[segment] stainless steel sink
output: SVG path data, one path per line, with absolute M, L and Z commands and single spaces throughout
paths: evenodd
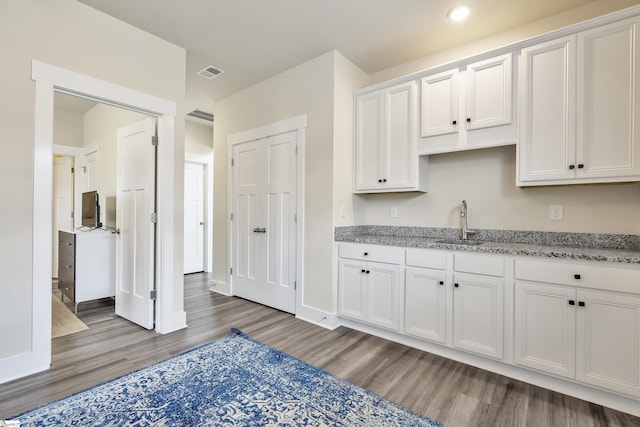
M 480 245 L 484 243 L 483 241 L 475 240 L 450 239 L 452 240 L 437 240 L 436 243 L 448 244 L 469 245 Z

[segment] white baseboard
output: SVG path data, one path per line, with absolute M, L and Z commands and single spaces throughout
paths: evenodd
M 302 305 L 302 306 L 296 309 L 296 318 L 322 327 L 326 329 L 333 330 L 337 328 L 342 324 L 336 313 L 330 313 L 307 306 Z
M 47 359 L 46 354 L 39 355 L 32 352 L 26 352 L 28 353 L 19 354 L 0 360 L 0 384 L 8 382 L 40 372 L 49 370 L 51 361 L 50 352 Z
M 226 296 L 232 296 L 231 292 L 230 287 L 227 283 L 213 280 L 212 279 L 209 288 L 209 290 L 213 292 L 219 293 Z
M 160 328 L 156 329 L 157 332 L 161 334 L 166 334 L 182 329 L 187 328 L 186 317 L 186 311 L 180 311 L 178 312 L 174 312 L 166 324 L 160 325 Z

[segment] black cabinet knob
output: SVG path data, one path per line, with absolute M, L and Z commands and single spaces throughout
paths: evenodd
M 364 252 L 363 254 L 364 256 L 368 256 L 368 252 Z
M 459 286 L 459 284 L 458 283 L 454 283 L 454 287 L 458 288 Z
M 370 274 L 370 271 L 368 270 L 367 269 L 366 274 Z
M 365 273 L 365 270 L 363 269 L 362 268 L 361 273 Z
M 467 118 L 466 120 L 468 124 L 469 123 L 471 122 L 471 118 Z
M 440 286 L 441 285 L 444 285 L 444 282 L 443 281 L 439 281 Z
M 456 125 L 457 124 L 457 120 L 453 120 L 452 123 L 452 125 Z
M 571 170 L 575 169 L 575 165 L 569 165 L 569 169 Z
M 585 302 L 581 301 L 579 301 L 578 304 L 580 307 L 585 307 Z
M 568 304 L 573 306 L 574 304 L 575 306 L 575 302 L 574 300 L 570 300 L 569 299 Z
M 578 164 L 578 168 L 580 169 L 584 168 L 584 164 Z
M 387 179 L 385 179 L 381 180 L 385 183 L 387 182 Z
M 579 274 L 574 274 L 574 279 L 579 280 L 581 279 L 581 275 Z
M 379 179 L 378 182 L 381 183 L 382 183 L 382 179 Z

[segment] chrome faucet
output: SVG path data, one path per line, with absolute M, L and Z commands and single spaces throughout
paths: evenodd
M 462 232 L 462 240 L 468 240 L 468 235 L 473 234 L 477 233 L 476 232 L 475 230 L 468 229 L 467 220 L 468 216 L 467 211 L 467 204 L 466 200 L 463 200 L 461 204 L 461 208 L 460 215 L 463 219 Z

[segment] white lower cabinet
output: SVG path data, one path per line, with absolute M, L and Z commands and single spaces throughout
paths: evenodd
M 338 310 L 341 317 L 364 323 L 408 336 L 477 355 L 515 365 L 636 399 L 640 398 L 640 271 L 637 266 L 595 262 L 570 262 L 531 257 L 517 257 L 430 249 L 405 249 L 390 246 L 341 243 L 338 248 Z
M 401 266 L 397 264 L 373 261 L 368 259 L 378 259 L 378 252 L 382 258 L 388 253 L 389 249 L 363 245 L 343 245 L 341 252 L 343 256 L 338 261 L 339 299 L 339 314 L 344 317 L 366 322 L 389 330 L 398 331 L 400 326 L 401 282 Z M 351 256 L 356 258 L 348 258 L 344 256 Z M 401 253 L 399 247 L 397 251 Z
M 556 272 L 557 283 L 537 283 L 532 281 L 547 278 L 549 269 L 543 269 L 543 262 L 523 260 L 516 263 L 515 304 L 515 363 L 625 394 L 640 397 L 640 296 L 618 291 L 617 287 L 627 290 L 628 284 L 620 282 L 616 276 L 616 269 L 575 264 L 553 263 L 550 268 Z M 635 286 L 640 278 L 640 270 L 622 270 L 622 277 L 635 279 Z M 591 289 L 598 285 L 603 289 Z M 600 282 L 606 276 L 608 280 Z
M 503 349 L 504 339 L 503 333 L 504 323 L 504 314 L 503 297 L 504 279 L 500 278 L 462 273 L 454 273 L 453 312 L 453 345 L 458 348 L 499 359 L 503 359 L 504 353 Z
M 430 249 L 406 249 L 405 280 L 404 286 L 405 294 L 404 308 L 405 334 L 442 344 L 446 343 L 447 301 L 447 292 L 446 273 L 448 253 L 446 251 Z

